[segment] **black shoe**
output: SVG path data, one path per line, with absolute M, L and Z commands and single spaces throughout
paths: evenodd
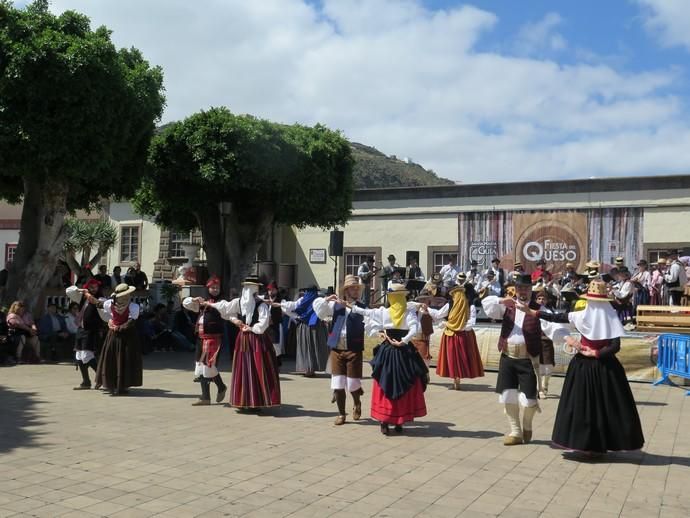
M 83 383 L 76 387 L 73 387 L 73 390 L 90 390 L 92 385 Z
M 382 434 L 387 436 L 390 433 L 389 426 L 387 423 L 381 423 L 380 425 L 380 429 Z
M 193 379 L 193 382 L 198 383 L 200 383 L 202 381 L 203 377 L 202 376 L 198 376 Z
M 395 427 L 394 429 L 396 433 L 402 433 L 403 429 L 402 425 L 395 425 Z

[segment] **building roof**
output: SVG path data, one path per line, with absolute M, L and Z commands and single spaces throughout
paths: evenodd
M 580 179 L 518 182 L 497 182 L 482 184 L 464 184 L 439 186 L 362 189 L 356 190 L 353 198 L 354 202 L 384 200 L 404 200 L 437 198 L 465 198 L 495 196 L 540 195 L 567 193 L 580 193 L 659 190 L 690 189 L 690 175 L 666 175 L 658 176 Z

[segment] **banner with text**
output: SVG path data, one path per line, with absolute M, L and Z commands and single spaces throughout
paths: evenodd
M 477 260 L 479 269 L 488 269 L 492 258 L 499 257 L 502 267 L 510 272 L 515 261 L 520 260 L 527 272 L 535 270 L 537 261 L 545 259 L 548 271 L 563 272 L 567 262 L 573 263 L 577 271 L 583 271 L 585 263 L 590 259 L 600 260 L 606 271 L 616 256 L 623 256 L 631 271 L 642 256 L 642 208 L 617 208 L 611 209 L 532 211 L 503 211 L 468 213 L 460 213 L 458 217 L 459 245 L 459 266 L 468 270 L 472 260 Z

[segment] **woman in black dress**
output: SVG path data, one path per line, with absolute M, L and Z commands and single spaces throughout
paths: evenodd
M 591 282 L 586 296 L 587 306 L 584 310 L 566 315 L 551 314 L 541 311 L 535 312 L 544 320 L 570 322 L 581 336 L 579 341 L 569 336 L 566 341 L 577 353 L 570 362 L 560 398 L 552 436 L 554 446 L 589 456 L 597 456 L 610 451 L 629 451 L 642 449 L 644 438 L 634 399 L 624 370 L 616 355 L 620 348 L 620 338 L 625 332 L 609 297 L 606 285 L 603 281 L 596 280 Z

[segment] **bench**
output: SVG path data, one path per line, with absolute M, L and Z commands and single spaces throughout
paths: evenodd
M 663 306 L 642 305 L 637 306 L 636 321 L 637 324 L 636 329 L 639 331 L 666 332 L 681 333 L 686 332 L 690 333 L 690 307 L 686 306 Z
M 659 336 L 657 344 L 658 350 L 657 367 L 663 376 L 652 385 L 666 384 L 675 385 L 668 377 L 672 375 L 681 377 L 686 379 L 690 379 L 690 336 L 677 334 L 663 334 Z M 685 394 L 690 396 L 690 390 Z

